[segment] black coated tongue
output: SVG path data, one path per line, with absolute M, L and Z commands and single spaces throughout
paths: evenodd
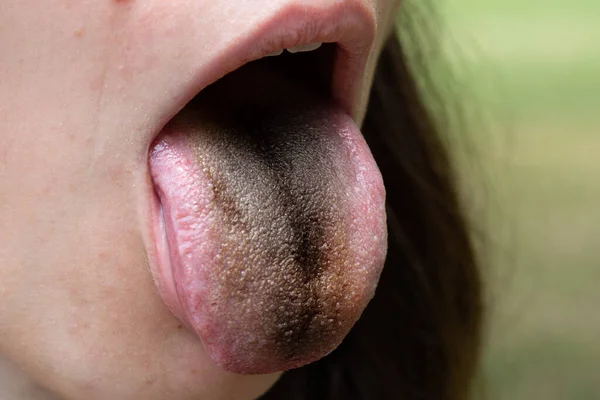
M 385 254 L 384 194 L 379 174 L 358 130 L 349 117 L 314 92 L 259 63 L 236 71 L 205 90 L 166 127 L 152 158 L 153 175 L 165 212 L 172 258 L 176 269 L 174 279 L 186 324 L 196 331 L 214 361 L 230 371 L 242 373 L 265 373 L 298 367 L 326 355 L 338 345 L 358 318 L 374 292 Z

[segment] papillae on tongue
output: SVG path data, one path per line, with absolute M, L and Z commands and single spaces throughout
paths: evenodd
M 205 90 L 167 125 L 156 141 L 150 155 L 151 176 L 161 205 L 168 250 L 156 282 L 168 307 L 187 327 L 196 332 L 213 361 L 231 372 L 255 374 L 292 369 L 322 358 L 337 347 L 359 317 L 374 293 L 384 261 L 387 243 L 384 202 L 385 195 L 381 177 L 368 148 L 352 119 L 312 90 L 261 65 L 250 65 L 229 75 Z

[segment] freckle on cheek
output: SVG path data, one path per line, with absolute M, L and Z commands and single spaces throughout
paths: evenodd
M 73 35 L 76 38 L 82 38 L 85 34 L 85 30 L 82 28 L 78 28 L 74 30 Z

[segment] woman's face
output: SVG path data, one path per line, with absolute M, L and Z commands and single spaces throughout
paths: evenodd
M 250 375 L 232 373 L 215 364 L 202 341 L 192 332 L 204 323 L 228 318 L 217 314 L 197 321 L 187 314 L 191 306 L 178 303 L 162 272 L 152 222 L 154 194 L 149 156 L 158 133 L 199 91 L 247 61 L 283 47 L 315 41 L 337 42 L 341 67 L 334 67 L 334 98 L 359 124 L 363 116 L 375 62 L 385 37 L 389 34 L 398 0 L 113 0 L 91 1 L 53 0 L 0 0 L 0 354 L 38 383 L 69 399 L 253 399 L 269 388 L 278 377 L 278 373 Z M 359 85 L 348 87 L 344 72 Z

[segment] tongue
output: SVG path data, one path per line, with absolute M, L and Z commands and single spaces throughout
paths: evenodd
M 386 253 L 386 236 L 383 186 L 378 169 L 357 127 L 348 116 L 303 85 L 292 81 L 260 64 L 248 66 L 229 75 L 204 91 L 166 126 L 151 151 L 150 167 L 163 218 L 159 228 L 166 240 L 157 282 L 164 300 L 175 315 L 198 335 L 213 361 L 227 370 L 239 373 L 265 373 L 296 368 L 325 356 L 339 345 L 374 294 Z

